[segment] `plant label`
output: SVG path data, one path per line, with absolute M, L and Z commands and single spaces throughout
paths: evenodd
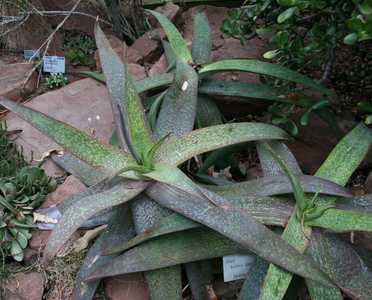
M 60 73 L 64 74 L 65 72 L 65 59 L 64 57 L 54 56 L 44 56 L 43 62 L 43 66 L 44 72 L 51 73 Z
M 24 50 L 24 56 L 25 60 L 35 60 L 40 58 L 39 51 L 40 50 L 31 49 L 29 50 Z
M 249 271 L 252 264 L 254 260 L 254 256 L 244 255 L 231 255 L 227 256 L 223 256 L 223 266 L 224 282 L 235 281 L 233 280 L 243 279 L 247 277 Z

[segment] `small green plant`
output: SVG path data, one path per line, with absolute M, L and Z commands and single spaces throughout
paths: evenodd
M 352 208 L 358 205 L 349 198 L 351 194 L 343 187 L 372 145 L 372 132 L 362 124 L 353 129 L 336 147 L 317 173 L 317 177 L 303 175 L 294 157 L 281 141 L 288 138 L 283 130 L 268 124 L 243 122 L 215 125 L 193 130 L 197 114 L 200 90 L 206 85 L 199 83 L 199 75 L 205 82 L 213 73 L 234 70 L 263 74 L 307 85 L 327 93 L 328 91 L 305 76 L 280 66 L 253 60 L 226 60 L 210 63 L 211 46 L 208 23 L 204 14 L 197 15 L 194 40 L 191 53 L 178 30 L 165 16 L 149 10 L 162 25 L 174 55 L 170 65 L 171 73 L 133 82 L 126 63 L 122 63 L 98 25 L 94 31 L 107 86 L 111 96 L 113 113 L 116 125 L 117 147 L 101 143 L 77 129 L 22 105 L 3 99 L 0 103 L 52 138 L 73 155 L 62 158 L 68 170 L 92 186 L 85 192 L 66 201 L 60 207 L 62 217 L 51 234 L 44 252 L 44 263 L 54 257 L 60 248 L 85 221 L 110 208 L 113 213 L 107 230 L 92 245 L 78 275 L 74 294 L 76 299 L 92 299 L 100 280 L 105 277 L 136 272 L 145 272 L 152 299 L 179 299 L 182 293 L 181 264 L 185 264 L 194 299 L 203 299 L 205 282 L 211 274 L 200 276 L 201 271 L 210 269 L 208 259 L 236 253 L 249 253 L 272 264 L 286 277 L 282 280 L 268 280 L 263 289 L 278 291 L 277 295 L 284 294 L 293 274 L 301 275 L 312 284 L 312 290 L 330 288 L 341 296 L 341 292 L 368 297 L 372 293 L 369 279 L 363 264 L 351 269 L 349 264 L 342 265 L 342 270 L 329 267 L 329 254 L 304 255 L 305 248 L 312 243 L 301 243 L 301 248 L 291 238 L 281 237 L 264 225 L 291 228 L 293 222 L 300 225 L 288 233 L 304 234 L 312 239 L 310 227 L 318 227 L 321 238 L 325 233 L 322 229 L 343 232 L 362 230 L 372 232 L 372 214 Z M 256 180 L 219 186 L 203 185 L 188 175 L 194 175 L 183 163 L 199 158 L 201 154 L 229 146 L 256 141 L 265 176 Z M 138 92 L 165 88 L 167 92 L 152 103 L 160 108 L 154 115 L 155 123 L 151 130 Z M 352 256 L 358 263 L 362 261 L 355 252 L 336 243 L 335 250 L 346 249 L 345 260 Z M 288 196 L 277 198 L 272 196 L 289 194 L 294 190 L 295 202 Z M 344 200 L 343 209 L 336 206 L 336 202 Z M 343 281 L 342 274 L 354 274 Z M 309 202 L 307 194 L 316 194 Z M 344 260 L 344 256 L 338 255 L 337 262 Z M 259 86 L 250 93 L 261 91 Z M 245 299 L 255 299 L 248 294 Z M 319 255 L 326 260 L 318 260 Z
M 2 259 L 12 256 L 17 261 L 23 261 L 23 251 L 26 247 L 31 236 L 30 229 L 34 227 L 32 215 L 33 209 L 39 206 L 47 194 L 55 189 L 56 185 L 55 180 L 47 177 L 41 168 L 29 166 L 24 159 L 22 153 L 19 152 L 13 142 L 10 141 L 5 125 L 0 123 L 0 162 L 1 166 L 0 177 L 0 250 Z
M 87 35 L 81 33 L 66 31 L 64 38 L 64 48 L 66 57 L 73 65 L 92 66 L 96 63 L 90 56 L 96 50 L 96 46 L 95 42 L 93 38 Z
M 64 74 L 60 73 L 56 73 L 54 74 L 50 74 L 46 79 L 46 83 L 48 88 L 51 89 L 55 89 L 67 85 L 68 81 L 67 77 Z

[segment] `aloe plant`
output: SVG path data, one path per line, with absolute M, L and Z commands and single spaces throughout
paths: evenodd
M 286 226 L 289 219 L 296 219 L 307 234 L 309 226 L 334 229 L 336 223 L 338 231 L 372 230 L 372 215 L 349 208 L 338 209 L 334 199 L 327 200 L 327 210 L 306 194 L 327 194 L 336 197 L 352 197 L 342 186 L 361 160 L 371 144 L 371 132 L 361 124 L 344 139 L 359 139 L 359 143 L 342 146 L 345 152 L 336 148 L 322 167 L 321 178 L 299 174 L 299 169 L 293 157 L 281 142 L 267 144 L 262 166 L 271 166 L 272 175 L 258 180 L 219 186 L 203 185 L 185 174 L 183 164 L 200 154 L 233 145 L 255 141 L 281 141 L 288 137 L 284 131 L 271 125 L 258 123 L 233 123 L 216 125 L 193 130 L 197 116 L 199 75 L 206 76 L 215 72 L 235 69 L 275 76 L 327 91 L 306 77 L 282 67 L 248 60 L 207 63 L 210 43 L 198 38 L 199 44 L 190 52 L 180 34 L 170 21 L 151 11 L 163 26 L 174 54 L 174 73 L 133 83 L 126 64 L 115 53 L 98 25 L 95 30 L 96 40 L 111 100 L 119 147 L 101 143 L 76 129 L 36 111 L 3 98 L 0 103 L 53 139 L 69 152 L 62 158 L 55 159 L 90 186 L 86 192 L 66 200 L 59 206 L 62 216 L 52 233 L 44 252 L 43 261 L 48 262 L 75 231 L 88 220 L 109 209 L 113 211 L 108 228 L 96 241 L 89 251 L 78 276 L 74 299 L 92 299 L 100 278 L 134 272 L 145 272 L 152 299 L 181 299 L 180 264 L 187 264 L 186 269 L 195 299 L 202 299 L 203 289 L 197 279 L 201 273 L 208 269 L 208 262 L 196 262 L 238 252 L 255 255 L 291 274 L 302 276 L 314 285 L 350 293 L 355 291 L 321 264 L 317 256 L 310 257 L 289 238 L 284 239 L 264 225 Z M 153 119 L 154 126 L 150 126 L 138 92 L 168 86 L 158 112 Z M 290 198 L 275 198 L 274 195 L 287 194 L 295 190 L 296 207 Z M 366 222 L 343 222 L 349 215 Z M 206 17 L 201 15 L 197 21 L 207 27 Z M 296 167 L 296 174 L 292 175 L 292 166 Z M 163 84 L 166 78 L 171 78 L 170 82 Z M 284 174 L 274 169 L 285 170 Z

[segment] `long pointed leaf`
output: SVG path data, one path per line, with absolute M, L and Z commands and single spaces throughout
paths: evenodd
M 217 186 L 211 186 L 208 188 L 230 199 L 235 195 L 241 197 L 251 195 L 268 196 L 293 193 L 292 187 L 287 177 L 283 175 L 276 176 L 269 176 L 229 185 Z M 349 190 L 330 181 L 313 176 L 305 175 L 298 175 L 298 178 L 304 191 L 308 193 L 314 193 L 318 192 L 322 194 L 327 194 L 345 197 L 349 197 L 352 195 Z
M 286 139 L 287 135 L 285 132 L 277 127 L 265 124 L 250 122 L 252 123 L 235 123 L 213 126 L 193 131 L 185 134 L 170 142 L 162 144 L 157 151 L 155 157 L 158 162 L 166 162 L 173 165 L 178 165 L 199 154 L 217 149 L 222 147 L 254 140 L 279 139 Z
M 90 196 L 83 198 L 76 202 L 66 209 L 61 219 L 52 233 L 45 248 L 44 253 L 43 260 L 46 261 L 53 257 L 57 253 L 60 248 L 81 225 L 88 219 L 104 209 L 124 203 L 130 200 L 141 192 L 146 188 L 147 183 L 136 181 L 124 181 L 114 186 L 110 189 L 99 194 L 94 194 Z
M 333 234 L 322 232 L 319 230 L 314 229 L 311 240 L 310 246 L 308 250 L 324 271 L 329 274 L 332 279 L 340 286 L 342 286 L 345 293 L 353 299 L 366 300 L 372 299 L 372 288 L 371 284 L 372 280 L 372 272 L 366 266 L 356 252 L 352 249 L 351 245 L 341 240 L 340 238 Z M 314 298 L 317 299 L 334 299 L 329 297 L 327 298 Z M 310 286 L 314 284 L 310 282 Z M 310 293 L 312 290 L 310 287 Z
M 309 225 L 319 227 L 333 231 L 338 232 L 344 232 L 361 231 L 372 232 L 372 213 L 357 212 L 357 211 L 342 210 L 330 208 L 330 209 L 325 211 L 323 215 L 316 219 L 312 220 L 308 222 Z
M 131 220 L 128 208 L 125 206 L 117 207 L 113 217 L 107 229 L 94 243 L 90 248 L 78 273 L 76 279 L 75 287 L 73 293 L 73 298 L 76 300 L 89 300 L 93 299 L 96 290 L 99 284 L 100 280 L 92 281 L 88 283 L 84 282 L 88 276 L 90 274 L 100 266 L 101 266 L 113 259 L 113 256 L 101 256 L 101 250 L 104 245 L 115 243 L 118 241 L 122 241 L 129 240 L 134 234 L 133 226 Z
M 129 73 L 127 64 L 123 63 L 111 46 L 101 29 L 97 23 L 95 27 L 95 37 L 107 85 L 111 96 L 113 113 L 117 127 L 116 128 L 122 147 L 126 147 L 133 146 L 134 150 L 139 154 L 147 153 L 153 145 L 153 142 L 149 128 L 145 118 L 144 110 L 136 89 Z M 129 132 L 129 141 L 125 140 Z
M 243 249 L 234 242 L 211 230 L 206 228 L 199 228 L 194 230 L 178 233 L 157 238 L 136 247 L 126 252 L 108 264 L 100 268 L 90 276 L 90 280 L 127 273 L 153 270 L 183 263 L 190 262 L 232 254 L 237 252 L 244 253 L 249 253 L 249 251 Z
M 37 111 L 4 98 L 0 98 L 0 105 L 2 105 L 13 112 L 20 117 L 31 124 L 37 129 L 48 136 L 65 149 L 77 157 L 103 172 L 113 173 L 136 163 L 127 153 L 123 151 L 105 144 L 100 143 L 91 137 L 75 128 L 60 121 L 58 121 Z M 138 178 L 131 172 L 128 172 L 124 175 L 134 178 Z
M 265 259 L 304 277 L 310 277 L 324 284 L 332 286 L 333 285 L 329 280 L 316 266 L 313 262 L 298 252 L 283 240 L 263 225 L 254 220 L 251 216 L 243 212 L 239 209 L 218 206 L 207 200 L 200 197 L 195 197 L 190 194 L 173 187 L 159 183 L 149 188 L 146 192 L 155 200 L 160 204 L 198 222 L 203 224 L 228 237 L 245 248 L 250 250 Z M 169 196 L 165 197 L 166 193 Z
M 297 72 L 282 66 L 260 61 L 251 59 L 233 59 L 229 60 L 223 60 L 206 65 L 202 67 L 199 71 L 200 74 L 204 74 L 214 72 L 237 71 L 248 72 L 271 76 L 281 79 L 294 82 L 300 84 L 310 87 L 323 93 L 328 95 L 332 95 L 331 91 L 317 83 L 308 77 L 301 74 Z
M 194 18 L 194 35 L 192 43 L 192 57 L 195 63 L 200 65 L 209 63 L 211 59 L 212 47 L 212 32 L 207 19 L 205 13 L 197 13 Z
M 178 58 L 182 61 L 186 63 L 191 63 L 192 61 L 191 53 L 187 47 L 186 43 L 181 34 L 169 19 L 163 15 L 155 11 L 149 10 L 145 10 L 154 16 L 158 21 L 164 30 L 166 34 L 170 44 Z
M 285 98 L 285 93 L 268 85 L 261 84 L 255 83 L 248 83 L 228 81 L 209 80 L 205 80 L 200 86 L 199 93 L 204 94 L 211 96 L 219 96 L 238 97 L 234 100 L 241 102 L 246 102 L 250 103 L 257 102 L 251 99 L 256 99 L 267 100 L 284 103 L 296 104 L 296 102 Z

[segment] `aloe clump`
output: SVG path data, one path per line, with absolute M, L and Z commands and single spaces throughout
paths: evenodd
M 204 185 L 185 173 L 184 163 L 205 153 L 225 147 L 249 142 L 270 141 L 273 150 L 262 159 L 263 166 L 270 165 L 274 170 L 275 164 L 272 154 L 285 160 L 281 165 L 298 166 L 293 157 L 279 141 L 287 140 L 287 134 L 279 128 L 268 124 L 243 122 L 215 125 L 193 130 L 198 114 L 198 105 L 199 75 L 207 76 L 215 72 L 235 69 L 275 76 L 327 91 L 306 77 L 284 68 L 250 60 L 228 61 L 207 64 L 210 43 L 197 39 L 199 44 L 190 52 L 180 34 L 171 22 L 159 14 L 152 12 L 164 28 L 174 56 L 173 73 L 133 83 L 127 67 L 115 53 L 98 24 L 95 30 L 96 41 L 112 102 L 118 145 L 112 146 L 101 143 L 72 127 L 22 105 L 3 99 L 0 103 L 52 138 L 70 153 L 56 159 L 72 173 L 91 185 L 86 192 L 68 199 L 59 206 L 62 216 L 52 233 L 44 252 L 43 262 L 48 262 L 75 231 L 87 221 L 101 217 L 100 212 L 112 211 L 108 228 L 96 241 L 90 249 L 78 275 L 74 299 L 92 299 L 101 278 L 135 272 L 145 272 L 152 299 L 181 299 L 180 264 L 185 264 L 194 299 L 202 299 L 204 293 L 203 284 L 194 279 L 208 268 L 206 259 L 239 252 L 255 255 L 287 272 L 302 276 L 316 285 L 342 290 L 351 290 L 316 260 L 306 255 L 292 243 L 283 239 L 264 225 L 286 226 L 294 208 L 293 199 L 273 196 L 289 194 L 295 189 L 296 200 L 305 193 L 332 195 L 339 198 L 352 196 L 342 185 L 346 184 L 324 174 L 324 179 L 300 174 L 290 175 L 277 172 L 257 180 L 218 186 Z M 359 134 L 360 143 L 349 147 L 350 160 L 343 160 L 342 176 L 346 178 L 357 166 L 371 144 L 371 132 L 361 124 L 350 135 Z M 166 89 L 159 111 L 154 116 L 146 116 L 139 93 L 157 87 Z M 303 228 L 314 226 L 333 229 L 328 223 L 337 216 L 351 212 L 331 207 L 315 218 L 304 219 Z M 352 230 L 372 230 L 370 214 L 351 211 L 369 222 L 353 226 Z M 209 26 L 204 15 L 197 18 L 198 25 Z M 329 159 L 338 161 L 341 155 L 338 150 Z M 152 120 L 153 126 L 149 125 L 148 118 Z M 327 161 L 322 169 L 328 169 Z M 304 206 L 298 211 L 304 212 Z M 210 276 L 201 276 L 206 280 Z

